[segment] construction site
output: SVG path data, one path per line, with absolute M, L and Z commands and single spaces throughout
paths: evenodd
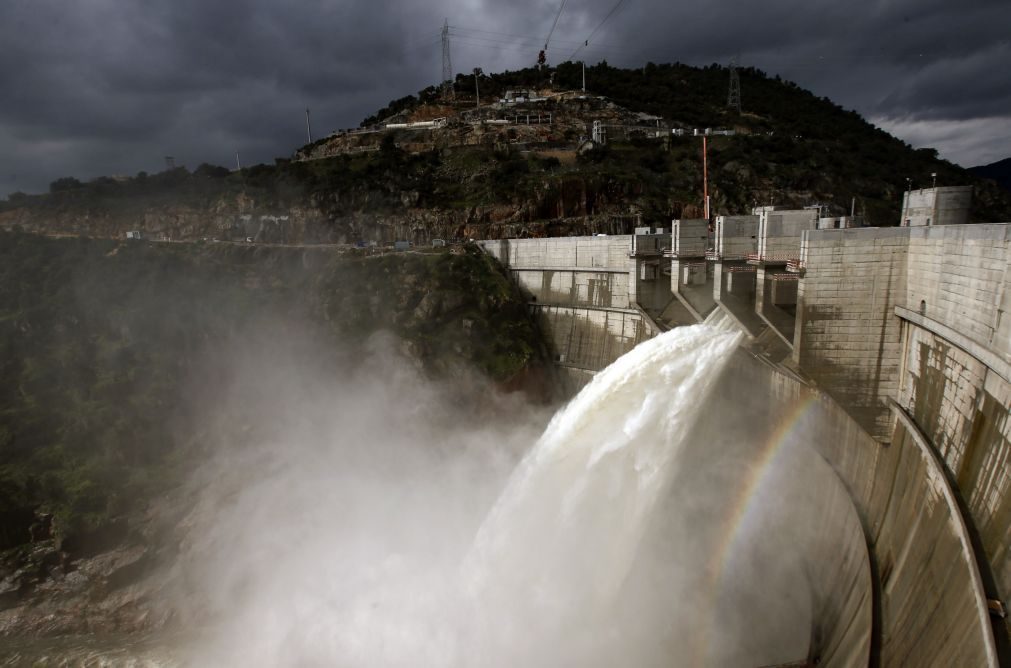
M 500 100 L 469 108 L 447 104 L 431 104 L 390 117 L 378 126 L 338 131 L 295 154 L 294 160 L 311 160 L 380 150 L 383 141 L 391 142 L 402 150 L 415 153 L 462 146 L 511 147 L 518 149 L 553 150 L 572 153 L 605 144 L 609 140 L 653 139 L 662 141 L 671 136 L 697 135 L 708 130 L 672 128 L 660 117 L 623 108 L 603 97 L 588 95 L 579 91 L 523 90 L 509 90 Z M 709 130 L 728 134 L 732 130 Z

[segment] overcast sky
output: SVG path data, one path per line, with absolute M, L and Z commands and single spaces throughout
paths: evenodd
M 166 154 L 191 168 L 203 162 L 233 166 L 237 150 L 244 165 L 289 155 L 306 140 L 304 109 L 310 107 L 315 135 L 355 125 L 388 101 L 436 83 L 441 76 L 440 28 L 447 17 L 452 28 L 452 60 L 455 71 L 516 69 L 533 63 L 562 3 L 558 0 L 166 0 L 1 0 L 0 5 L 0 193 L 45 191 L 52 180 L 66 175 L 81 178 L 162 170 Z M 609 0 L 566 0 L 548 49 L 549 63 L 571 58 L 633 66 L 652 62 L 725 63 L 738 52 L 742 62 L 794 81 L 849 108 L 918 147 L 933 146 L 948 160 L 970 167 L 1011 156 L 1011 7 L 1009 0 L 870 0 L 853 4 L 836 0 L 684 0 L 621 0 Z M 574 53 L 593 32 L 589 47 Z

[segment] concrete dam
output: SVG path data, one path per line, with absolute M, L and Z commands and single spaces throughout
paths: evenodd
M 783 554 L 802 551 L 810 616 L 807 650 L 784 665 L 877 666 L 933 665 L 996 666 L 1009 663 L 1009 631 L 1005 602 L 1011 590 L 1011 302 L 1011 224 L 920 225 L 891 228 L 846 228 L 846 221 L 819 219 L 817 210 L 784 211 L 765 206 L 750 215 L 674 221 L 670 229 L 637 229 L 634 235 L 481 241 L 482 248 L 508 268 L 551 340 L 558 371 L 575 390 L 634 346 L 670 329 L 701 322 L 741 332 L 746 342 L 735 354 L 696 430 L 700 461 L 722 457 L 748 464 L 721 481 L 724 507 L 712 516 L 728 528 L 712 546 L 713 575 L 722 577 L 757 484 L 776 464 L 801 455 L 787 454 L 789 441 L 802 441 L 812 461 L 803 468 L 805 537 L 773 546 Z M 746 624 L 728 612 L 725 624 Z

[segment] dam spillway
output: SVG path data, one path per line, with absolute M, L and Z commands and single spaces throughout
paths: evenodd
M 855 517 L 863 537 L 864 555 L 841 539 L 836 545 L 866 566 L 867 578 L 822 572 L 810 646 L 820 665 L 1001 665 L 1007 660 L 1008 630 L 1002 610 L 1011 584 L 1011 419 L 1011 319 L 1011 225 L 956 225 L 910 228 L 820 230 L 798 219 L 774 221 L 769 211 L 763 220 L 725 220 L 715 227 L 716 241 L 704 250 L 691 240 L 710 232 L 692 221 L 676 221 L 671 233 L 583 238 L 497 240 L 481 244 L 512 271 L 555 345 L 558 370 L 576 387 L 638 342 L 664 330 L 703 320 L 722 320 L 745 335 L 751 361 L 734 365 L 728 378 L 746 379 L 746 390 L 725 379 L 720 394 L 754 406 L 754 396 L 765 396 L 771 424 L 786 415 L 803 415 L 805 439 L 845 492 L 845 503 L 833 502 L 826 514 Z M 773 243 L 762 235 L 786 236 Z

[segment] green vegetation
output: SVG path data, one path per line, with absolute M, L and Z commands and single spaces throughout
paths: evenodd
M 589 94 L 602 95 L 631 110 L 660 115 L 676 128 L 735 128 L 749 135 L 711 138 L 710 171 L 717 211 L 742 214 L 756 203 L 834 204 L 837 210 L 848 212 L 855 197 L 857 209 L 874 225 L 896 225 L 907 178 L 918 188 L 927 185 L 935 172 L 939 185 L 975 185 L 973 218 L 984 223 L 1011 220 L 1011 195 L 958 166 L 938 158 L 935 149 L 916 149 L 865 121 L 862 117 L 777 76 L 771 77 L 756 68 L 740 68 L 744 113 L 739 115 L 725 106 L 729 71 L 718 64 L 700 68 L 682 64 L 649 64 L 635 70 L 612 67 L 605 62 L 585 68 Z M 698 201 L 701 188 L 701 157 L 697 138 L 673 139 L 669 160 L 651 159 L 654 173 L 664 178 L 645 180 L 640 191 L 653 201 L 636 202 L 647 216 L 665 217 L 678 214 L 681 203 Z M 568 62 L 546 71 L 531 68 L 483 76 L 481 93 L 490 99 L 503 95 L 507 89 L 552 86 L 559 90 L 579 89 L 582 79 L 581 64 Z M 625 193 L 627 183 L 640 182 L 643 172 L 601 159 L 593 170 L 585 164 L 579 172 L 608 180 L 610 190 Z M 458 95 L 466 96 L 473 87 L 472 75 L 459 74 L 455 83 Z M 410 96 L 392 103 L 387 109 L 401 111 L 422 102 Z M 642 144 L 635 150 L 648 151 Z
M 193 453 L 204 447 L 195 412 L 228 391 L 229 370 L 221 360 L 257 332 L 270 332 L 279 327 L 307 333 L 326 350 L 354 353 L 370 334 L 383 328 L 398 335 L 427 370 L 436 375 L 467 365 L 502 383 L 545 359 L 539 333 L 514 287 L 493 261 L 477 251 L 342 257 L 327 249 L 308 250 L 215 244 L 177 245 L 78 239 L 53 239 L 0 231 L 0 549 L 28 542 L 28 528 L 36 513 L 53 513 L 57 532 L 67 550 L 79 548 L 123 517 L 142 510 L 147 499 L 181 480 Z M 320 365 L 334 362 L 324 355 Z
M 1011 191 L 1011 158 L 1007 158 L 987 165 L 972 167 L 968 170 L 980 178 L 992 180 L 999 186 L 1005 190 Z
M 697 137 L 672 137 L 667 140 L 611 141 L 606 150 L 592 151 L 565 165 L 510 146 L 507 136 L 494 146 L 461 146 L 415 154 L 400 151 L 395 142 L 410 140 L 410 134 L 387 133 L 378 151 L 300 162 L 279 159 L 272 165 L 259 165 L 235 172 L 209 165 L 123 179 L 99 178 L 85 184 L 69 176 L 53 182 L 49 195 L 30 196 L 18 193 L 0 204 L 0 211 L 24 208 L 41 221 L 56 213 L 90 213 L 92 219 L 136 220 L 149 212 L 184 207 L 194 210 L 234 211 L 241 200 L 262 213 L 294 209 L 311 210 L 316 219 L 334 221 L 357 214 L 396 216 L 415 210 L 438 212 L 479 208 L 512 209 L 515 220 L 549 222 L 560 218 L 638 212 L 649 222 L 699 214 L 702 186 L 701 146 Z M 934 172 L 940 185 L 975 185 L 972 218 L 981 222 L 1011 220 L 1011 193 L 937 156 L 933 149 L 916 150 L 828 100 L 752 68 L 740 69 L 744 114 L 726 108 L 727 69 L 716 65 L 700 68 L 680 64 L 650 65 L 632 71 L 602 63 L 586 68 L 590 94 L 604 96 L 630 110 L 660 115 L 676 128 L 735 128 L 739 135 L 711 137 L 709 147 L 710 192 L 716 212 L 742 214 L 757 204 L 828 205 L 838 213 L 848 213 L 853 204 L 871 225 L 896 225 L 908 177 L 917 188 L 929 183 Z M 527 69 L 484 76 L 481 92 L 491 100 L 511 88 L 554 86 L 558 90 L 579 88 L 582 74 L 579 63 L 564 63 L 551 70 Z M 363 122 L 367 124 L 438 101 L 438 90 L 431 87 L 393 101 Z M 472 75 L 457 77 L 458 105 L 467 105 Z M 556 140 L 576 143 L 573 129 Z M 558 111 L 553 100 L 544 109 Z
M 770 77 L 756 68 L 739 69 L 744 113 L 739 116 L 725 106 L 729 72 L 716 64 L 702 69 L 681 64 L 657 65 L 650 63 L 640 70 L 624 70 L 601 64 L 586 69 L 594 93 L 605 95 L 621 105 L 663 116 L 676 126 L 739 128 L 752 134 L 713 140 L 710 169 L 716 189 L 718 209 L 742 213 L 760 199 L 779 200 L 792 193 L 810 193 L 807 205 L 815 201 L 835 204 L 839 210 L 848 211 L 853 197 L 874 225 L 896 225 L 907 176 L 917 188 L 928 184 L 936 171 L 939 185 L 976 185 L 973 218 L 983 221 L 1011 220 L 1011 198 L 959 167 L 938 157 L 934 149 L 916 149 L 868 123 L 859 115 L 777 77 Z M 558 66 L 555 82 L 562 87 L 576 87 L 582 76 L 579 64 L 569 63 Z

